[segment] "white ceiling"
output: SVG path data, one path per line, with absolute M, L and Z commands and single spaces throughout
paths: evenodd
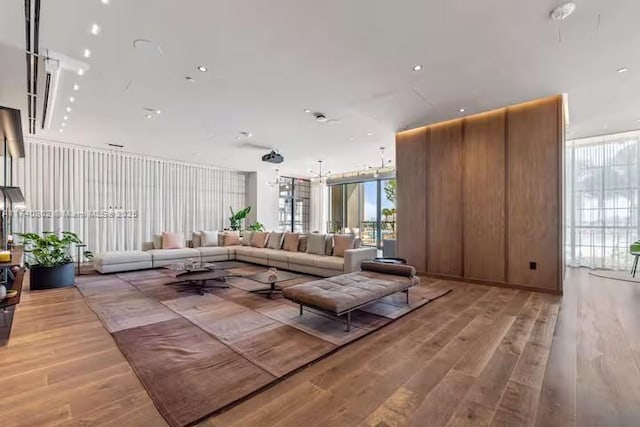
M 235 138 L 241 130 L 253 132 L 252 143 L 278 148 L 287 159 L 280 169 L 286 174 L 305 174 L 321 158 L 332 171 L 343 172 L 379 162 L 378 147 L 387 146 L 392 157 L 395 131 L 404 127 L 425 124 L 463 115 L 457 111 L 463 106 L 468 114 L 557 93 L 569 93 L 571 137 L 640 128 L 640 26 L 640 3 L 636 0 L 575 0 L 577 11 L 562 24 L 548 19 L 549 12 L 560 0 L 322 0 L 215 0 L 111 0 L 107 7 L 98 0 L 44 0 L 41 15 L 41 49 L 48 49 L 88 63 L 91 69 L 81 78 L 67 70 L 62 77 L 51 130 L 38 130 L 37 137 L 102 147 L 109 143 L 123 144 L 126 151 L 247 170 L 269 170 L 274 168 L 258 161 L 264 150 L 248 148 Z M 0 0 L 0 104 L 26 110 L 23 0 Z M 156 42 L 165 54 L 158 56 L 133 48 L 132 41 L 142 38 Z M 66 131 L 58 133 L 69 95 L 76 98 Z M 306 107 L 341 120 L 335 123 L 317 123 L 305 112 Z M 144 118 L 144 106 L 163 110 L 151 120 Z M 97 38 L 88 32 L 94 21 L 103 29 Z M 201 74 L 194 67 L 204 63 L 210 71 Z M 81 57 L 85 47 L 93 52 L 88 61 Z M 71 90 L 75 81 L 82 87 L 76 94 Z M 421 73 L 411 70 L 415 63 L 423 66 Z M 187 74 L 197 79 L 193 84 L 184 80 Z M 619 67 L 630 67 L 627 73 L 616 73 Z

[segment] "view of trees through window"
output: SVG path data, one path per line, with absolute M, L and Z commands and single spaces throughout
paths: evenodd
M 632 258 L 629 254 L 629 245 L 640 238 L 640 223 L 638 201 L 640 188 L 639 159 L 640 153 L 639 148 L 640 132 L 635 132 L 571 141 L 567 143 L 565 162 L 566 166 L 566 192 L 565 217 L 566 231 L 565 240 L 566 258 L 568 265 L 586 266 L 596 268 L 627 269 L 631 267 Z

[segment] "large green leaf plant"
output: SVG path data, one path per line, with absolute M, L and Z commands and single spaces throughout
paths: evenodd
M 231 206 L 230 209 L 231 213 L 231 217 L 229 218 L 231 230 L 237 231 L 241 230 L 242 222 L 247 216 L 251 210 L 250 206 L 247 207 L 234 212 L 233 208 Z
M 22 239 L 27 257 L 27 266 L 30 267 L 38 266 L 43 267 L 54 267 L 67 264 L 73 262 L 71 251 L 72 245 L 82 244 L 82 240 L 73 232 L 64 231 L 58 234 L 54 232 L 45 232 L 41 235 L 34 233 L 19 233 L 18 236 Z M 89 251 L 84 251 L 83 254 L 88 259 L 93 259 L 93 254 Z

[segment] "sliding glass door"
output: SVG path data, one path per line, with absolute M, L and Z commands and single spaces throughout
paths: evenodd
M 362 244 L 366 246 L 382 247 L 382 241 L 386 239 L 395 239 L 395 193 L 396 183 L 395 179 L 376 179 L 356 183 L 336 184 L 330 186 L 330 212 L 329 231 L 336 233 L 354 233 L 362 239 Z

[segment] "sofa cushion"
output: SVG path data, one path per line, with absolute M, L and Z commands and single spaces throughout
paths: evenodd
M 325 237 L 325 255 L 329 256 L 333 255 L 333 234 L 327 234 Z
M 299 235 L 298 252 L 306 252 L 307 248 L 307 244 L 308 240 L 307 241 L 307 236 L 303 234 L 304 235 Z
M 201 246 L 206 247 L 212 247 L 219 246 L 218 237 L 218 232 L 217 230 L 215 231 L 201 231 Z
M 321 255 L 325 255 L 326 236 L 321 234 L 307 234 L 307 244 L 306 253 L 309 254 Z
M 236 246 L 235 249 L 235 254 L 239 255 L 250 256 L 252 256 L 251 255 L 253 248 L 250 246 Z
M 254 232 L 248 231 L 244 231 L 242 237 L 241 242 L 242 246 L 251 246 L 251 241 L 253 233 Z
M 279 232 L 272 232 L 270 233 L 269 234 L 268 241 L 266 246 L 270 249 L 281 249 L 282 245 L 282 241 L 284 234 L 285 233 Z
M 201 245 L 201 233 L 199 232 L 192 232 L 192 247 L 195 248 L 200 247 Z
M 315 266 L 315 260 L 319 255 L 298 252 L 296 253 L 288 253 L 289 257 L 288 258 L 290 264 L 295 264 L 311 266 Z
M 162 232 L 162 249 L 181 249 L 185 247 L 184 237 L 181 233 L 167 232 Z
M 162 249 L 162 234 L 160 233 L 157 233 L 153 234 L 153 249 Z
M 293 252 L 297 252 L 298 250 L 300 236 L 296 233 L 285 233 L 283 241 L 282 249 L 286 251 Z
M 136 251 L 115 251 L 113 252 L 103 252 L 95 255 L 93 261 L 94 265 L 100 266 L 104 265 L 121 264 L 150 261 L 152 260 L 150 252 Z
M 249 256 L 256 258 L 267 259 L 268 249 L 264 248 L 255 248 L 251 247 L 250 250 Z
M 263 249 L 262 251 L 265 253 L 267 258 L 271 260 L 279 261 L 284 262 L 288 262 L 290 254 L 287 251 L 274 249 Z
M 240 240 L 239 233 L 235 231 L 227 231 L 223 233 L 223 245 L 221 246 L 234 246 L 239 245 L 241 244 Z
M 251 245 L 254 247 L 259 248 L 263 248 L 266 246 L 268 235 L 270 233 L 264 232 L 254 232 L 251 239 Z
M 153 258 L 155 260 L 170 260 L 174 259 L 178 260 L 191 258 L 198 259 L 201 253 L 196 249 L 190 248 L 183 248 L 181 249 L 154 249 L 147 251 Z
M 223 255 L 227 255 L 229 251 L 228 247 L 211 246 L 209 247 L 201 247 L 197 248 L 197 249 L 201 255 L 202 256 L 210 256 Z
M 337 234 L 333 236 L 333 256 L 340 257 L 344 257 L 344 251 L 349 249 L 353 249 L 354 247 L 355 236 L 351 235 L 337 235 Z
M 315 266 L 327 269 L 337 270 L 341 272 L 344 270 L 344 260 L 342 257 L 324 256 L 317 256 L 314 262 Z

